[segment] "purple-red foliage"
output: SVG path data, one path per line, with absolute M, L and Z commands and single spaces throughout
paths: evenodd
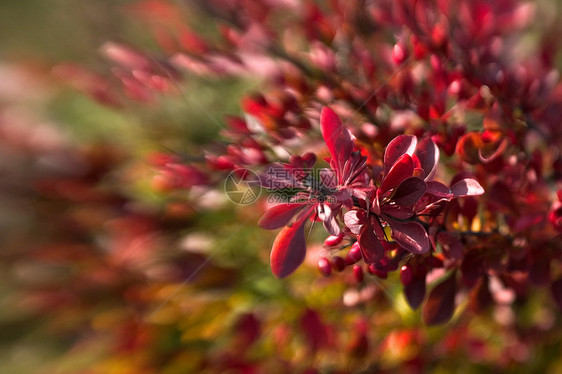
M 129 98 L 147 102 L 156 92 L 169 91 L 182 72 L 208 77 L 260 77 L 266 89 L 241 98 L 242 117 L 229 117 L 221 133 L 228 144 L 222 153 L 207 151 L 202 165 L 184 165 L 174 158 L 163 163 L 155 183 L 165 189 L 217 184 L 216 174 L 249 167 L 260 174 L 264 188 L 285 197 L 267 210 L 258 224 L 265 229 L 281 229 L 271 249 L 271 270 L 278 279 L 290 275 L 306 260 L 307 226 L 321 221 L 329 236 L 325 243 L 327 253 L 318 262 L 321 273 L 326 276 L 343 267 L 335 252 L 345 250 L 344 265 L 352 266 L 356 281 L 363 282 L 363 269 L 382 278 L 400 268 L 405 297 L 413 309 L 423 304 L 422 315 L 427 324 L 445 323 L 452 317 L 458 296 L 468 297 L 471 310 L 480 310 L 509 290 L 522 302 L 534 287 L 550 287 L 554 300 L 560 303 L 562 209 L 559 194 L 562 175 L 560 119 L 562 115 L 562 89 L 554 63 L 559 47 L 546 32 L 541 34 L 533 54 L 521 55 L 521 38 L 535 17 L 533 4 L 513 0 L 469 1 L 386 0 L 373 2 L 334 0 L 320 6 L 316 2 L 217 0 L 193 3 L 193 11 L 215 17 L 220 37 L 213 41 L 197 34 L 181 21 L 182 10 L 167 1 L 142 2 L 133 11 L 147 21 L 166 57 L 155 58 L 119 44 L 107 44 L 103 51 L 117 65 L 112 71 Z M 114 105 L 124 99 L 110 90 L 113 84 L 69 66 L 61 72 L 100 101 Z M 436 271 L 447 276 L 434 286 Z M 323 168 L 317 156 L 323 157 L 329 167 Z

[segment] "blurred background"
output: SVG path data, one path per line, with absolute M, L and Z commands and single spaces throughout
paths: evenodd
M 115 70 L 105 55 L 109 42 L 124 42 L 156 55 L 164 54 L 134 7 L 139 1 L 3 0 L 0 4 L 0 255 L 0 373 L 122 373 L 249 373 L 421 372 L 429 367 L 437 373 L 459 372 L 474 373 L 496 372 L 498 366 L 515 373 L 562 372 L 560 319 L 547 291 L 536 293 L 514 314 L 510 307 L 495 307 L 482 314 L 458 314 L 448 325 L 428 328 L 420 321 L 420 312 L 407 307 L 397 275 L 357 288 L 350 273 L 326 279 L 319 276 L 313 260 L 285 281 L 274 280 L 269 267 L 269 252 L 274 235 L 255 226 L 264 208 L 248 209 L 231 204 L 222 191 L 198 187 L 186 191 L 167 189 L 156 176 L 164 153 L 188 160 L 201 160 L 207 143 L 219 139 L 220 123 L 228 115 L 241 115 L 240 99 L 262 85 L 261 78 L 249 75 L 219 79 L 192 75 L 174 83 L 176 94 L 126 101 L 115 98 L 103 79 Z M 184 12 L 185 22 L 202 35 L 212 39 L 217 32 L 213 21 L 196 12 Z M 534 334 L 527 342 L 514 332 L 514 319 Z M 324 250 L 317 244 L 308 248 L 312 259 Z M 322 243 L 322 234 L 314 230 L 310 242 Z
M 252 283 L 257 293 L 281 288 L 270 279 L 267 263 L 258 258 L 260 234 L 254 227 L 256 218 L 240 226 L 225 196 L 209 195 L 207 190 L 197 192 L 206 211 L 199 215 L 182 194 L 158 194 L 151 185 L 155 170 L 148 160 L 150 154 L 172 150 L 198 155 L 197 145 L 215 137 L 219 129 L 202 109 L 202 105 L 220 119 L 225 113 L 236 113 L 241 92 L 257 82 L 227 80 L 217 87 L 216 82 L 196 78 L 186 83 L 197 95 L 197 102 L 181 95 L 146 104 L 102 105 L 70 85 L 68 63 L 107 76 L 111 67 L 100 51 L 107 41 L 123 41 L 153 51 L 156 47 L 146 27 L 131 15 L 131 1 L 102 0 L 93 2 L 25 0 L 0 2 L 0 101 L 0 230 L 2 235 L 0 301 L 0 373 L 98 373 L 191 372 L 211 346 L 228 336 L 224 333 L 249 306 L 245 291 L 238 294 L 239 301 L 228 300 L 243 281 L 236 270 L 242 262 L 258 268 L 253 279 L 267 278 L 271 285 Z M 237 236 L 221 247 L 221 255 L 209 261 L 207 254 L 235 231 Z M 202 267 L 198 278 L 190 274 Z

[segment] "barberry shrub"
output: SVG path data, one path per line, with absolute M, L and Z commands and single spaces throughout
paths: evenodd
M 262 185 L 276 198 L 258 224 L 265 229 L 280 229 L 270 255 L 272 273 L 280 279 L 289 275 L 306 259 L 306 222 L 321 222 L 329 236 L 325 244 L 327 258 L 320 260 L 322 274 L 330 273 L 329 266 L 341 269 L 338 252 L 350 250 L 356 241 L 366 270 L 380 277 L 404 267 L 404 293 L 414 309 L 425 299 L 427 275 L 442 269 L 454 291 L 438 303 L 432 301 L 438 292 L 428 294 L 427 305 L 447 309 L 447 317 L 434 319 L 431 312 L 425 313 L 427 323 L 445 322 L 452 314 L 455 295 L 481 287 L 492 293 L 490 279 L 497 279 L 502 286 L 523 292 L 517 284 L 529 281 L 544 285 L 557 284 L 559 254 L 557 181 L 560 175 L 558 120 L 560 101 L 558 75 L 554 65 L 556 53 L 546 31 L 532 53 L 522 54 L 517 49 L 528 47 L 521 37 L 531 32 L 538 9 L 535 4 L 506 1 L 499 2 L 465 1 L 454 3 L 423 1 L 333 2 L 324 5 L 312 3 L 217 1 L 191 3 L 193 10 L 212 17 L 219 24 L 217 39 L 203 38 L 181 21 L 182 10 L 169 2 L 142 2 L 132 9 L 152 27 L 156 41 L 168 57 L 165 61 L 123 45 L 108 44 L 104 52 L 118 64 L 117 71 L 126 95 L 133 99 L 147 99 L 158 91 L 181 90 L 176 78 L 183 73 L 219 78 L 259 76 L 267 90 L 242 97 L 243 117 L 229 117 L 220 132 L 225 142 L 202 149 L 205 163 L 187 163 L 172 157 L 162 163 L 157 185 L 169 188 L 189 188 L 195 185 L 220 185 L 219 174 L 248 169 L 258 174 Z M 315 157 L 324 155 L 324 165 Z
M 170 154 L 160 153 L 150 159 L 157 170 L 152 187 L 164 192 L 184 191 L 195 205 L 196 191 L 222 190 L 229 175 L 265 190 L 264 196 L 234 213 L 254 217 L 261 229 L 280 230 L 271 247 L 263 243 L 275 281 L 270 288 L 290 286 L 289 295 L 302 303 L 291 323 L 257 312 L 243 314 L 235 324 L 231 348 L 219 354 L 221 361 L 202 360 L 202 368 L 266 371 L 272 361 L 237 351 L 238 341 L 249 346 L 269 337 L 286 371 L 404 369 L 424 370 L 448 353 L 507 370 L 517 363 L 530 361 L 541 334 L 549 335 L 545 347 L 560 342 L 558 308 L 562 307 L 561 235 L 562 229 L 562 160 L 559 122 L 562 117 L 562 88 L 556 68 L 560 49 L 553 37 L 559 31 L 554 16 L 539 24 L 546 12 L 540 3 L 515 1 L 335 0 L 330 2 L 225 0 L 189 1 L 186 8 L 168 0 L 136 2 L 127 9 L 151 30 L 158 51 L 109 42 L 101 48 L 113 65 L 111 75 L 94 74 L 74 65 L 59 65 L 57 73 L 104 105 L 123 107 L 134 101 L 155 106 L 164 95 L 182 95 L 197 102 L 197 94 L 181 81 L 196 76 L 213 83 L 234 79 L 257 80 L 262 89 L 240 98 L 241 113 L 219 121 L 201 105 L 218 128 L 217 139 Z M 501 344 L 488 341 L 471 323 L 485 323 L 501 336 Z M 313 297 L 318 290 L 300 282 L 323 285 L 325 293 L 338 292 L 336 300 Z M 426 327 L 448 323 L 437 345 Z M 292 357 L 293 334 L 303 345 L 304 357 Z M 213 20 L 212 31 L 196 32 L 200 19 Z M 278 325 L 271 339 L 259 320 Z M 546 370 L 552 359 L 535 354 L 539 367 Z M 404 319 L 397 322 L 381 311 L 388 310 Z M 321 273 L 311 276 L 306 269 L 314 266 Z M 524 317 L 533 308 L 540 308 L 534 317 Z M 341 350 L 345 358 L 329 356 Z

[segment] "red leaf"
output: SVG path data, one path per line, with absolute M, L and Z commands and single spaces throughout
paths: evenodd
M 392 199 L 396 204 L 410 206 L 416 204 L 418 201 L 424 194 L 426 190 L 426 183 L 421 179 L 416 177 L 412 177 L 405 180 L 399 185 L 394 194 Z
M 422 302 L 425 297 L 426 292 L 426 288 L 425 273 L 421 274 L 416 274 L 414 271 L 414 276 L 410 282 L 404 286 L 404 293 L 408 302 L 412 309 L 417 309 Z
M 455 197 L 476 196 L 481 195 L 485 192 L 483 188 L 475 179 L 470 178 L 466 178 L 457 182 L 450 188 Z
M 322 135 L 327 146 L 333 158 L 337 161 L 338 169 L 340 171 L 342 170 L 345 163 L 351 156 L 354 144 L 346 127 L 342 123 L 338 115 L 327 106 L 322 109 L 320 121 Z
M 469 132 L 461 137 L 458 141 L 456 147 L 456 152 L 462 160 L 471 164 L 477 164 L 479 161 L 479 149 L 483 146 L 483 142 L 480 134 L 476 132 Z
M 514 194 L 512 190 L 509 185 L 504 182 L 500 181 L 496 181 L 489 189 L 488 206 L 490 210 L 498 210 L 498 211 L 510 214 L 516 213 L 516 215 L 519 215 L 519 208 L 514 197 Z
M 459 238 L 449 245 L 448 254 L 450 259 L 456 260 L 460 260 L 462 257 L 463 253 L 463 249 L 464 247 L 461 240 Z
M 468 308 L 476 313 L 481 313 L 492 303 L 493 299 L 488 287 L 488 279 L 485 277 L 479 279 L 475 287 L 471 290 L 469 298 Z
M 436 172 L 437 166 L 439 159 L 439 150 L 437 146 L 432 139 L 429 137 L 424 139 L 417 145 L 415 153 L 419 160 L 422 168 L 424 170 L 423 179 L 426 180 L 432 179 Z
M 359 244 L 364 261 L 369 264 L 374 263 L 380 260 L 384 255 L 384 249 L 380 241 L 375 234 L 372 227 L 369 222 L 363 229 L 361 233 L 358 237 Z
M 407 154 L 411 156 L 413 155 L 416 148 L 417 143 L 417 139 L 415 136 L 407 135 L 400 135 L 393 139 L 388 145 L 385 151 L 384 158 L 384 174 L 387 175 L 396 162 L 404 155 Z
M 306 218 L 290 226 L 284 227 L 279 233 L 274 241 L 270 257 L 271 270 L 275 277 L 279 278 L 283 278 L 289 275 L 297 269 L 301 265 L 305 258 L 306 250 L 306 244 L 304 230 L 304 225 Z
M 397 205 L 392 205 L 386 204 L 388 205 L 384 205 L 384 214 L 393 218 L 401 220 L 405 220 L 411 218 L 414 214 L 414 212 L 413 207 L 409 206 Z
M 328 326 L 324 324 L 318 312 L 308 308 L 301 317 L 300 322 L 301 331 L 303 332 L 307 341 L 308 345 L 312 352 L 316 352 L 323 347 L 327 347 L 331 344 L 329 335 Z
M 262 228 L 271 230 L 280 228 L 286 225 L 291 219 L 301 208 L 307 204 L 302 203 L 300 204 L 282 203 L 284 204 L 279 204 L 272 207 L 266 211 L 257 224 Z
M 448 278 L 437 285 L 431 292 L 423 308 L 422 315 L 424 322 L 428 325 L 436 325 L 445 323 L 450 320 L 453 314 L 455 306 L 456 284 L 456 279 L 454 271 Z
M 426 188 L 426 193 L 437 197 L 446 198 L 451 198 L 454 196 L 446 185 L 440 182 L 436 181 L 428 181 L 427 183 L 426 181 L 427 190 Z
M 235 326 L 235 331 L 239 340 L 236 342 L 244 347 L 247 347 L 254 343 L 260 336 L 261 330 L 261 323 L 259 319 L 257 319 L 255 315 L 251 313 L 247 313 L 240 316 Z
M 365 223 L 366 219 L 366 215 L 364 211 L 355 210 L 351 210 L 344 214 L 344 223 L 354 235 L 359 235 L 362 227 Z
M 510 144 L 509 139 L 505 138 L 501 142 L 497 148 L 492 148 L 492 145 L 486 145 L 478 150 L 478 156 L 480 161 L 485 164 L 492 162 L 506 150 L 508 145 Z
M 392 237 L 401 247 L 410 252 L 416 254 L 422 254 L 428 252 L 430 248 L 429 238 L 426 231 L 420 223 L 411 221 L 412 222 L 401 222 L 389 219 L 388 222 L 392 230 Z
M 407 178 L 412 177 L 414 170 L 414 166 L 413 161 L 411 155 L 405 154 L 397 160 L 389 171 L 385 176 L 382 183 L 381 188 L 381 193 L 384 193 L 391 189 L 396 187 Z

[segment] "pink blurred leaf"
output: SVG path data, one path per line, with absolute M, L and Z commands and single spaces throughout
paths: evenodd
M 322 348 L 330 345 L 330 336 L 327 325 L 323 323 L 319 314 L 319 313 L 311 309 L 307 309 L 301 317 L 300 322 L 301 330 L 304 334 L 310 349 L 315 352 Z
M 396 162 L 404 155 L 407 154 L 411 156 L 413 155 L 416 148 L 417 143 L 417 139 L 415 136 L 407 135 L 400 135 L 395 138 L 390 142 L 386 148 L 384 156 L 384 174 L 387 175 Z
M 362 227 L 365 223 L 366 215 L 364 211 L 355 210 L 351 210 L 344 214 L 344 222 L 345 224 L 353 234 L 359 235 Z
M 453 272 L 449 277 L 437 285 L 431 292 L 422 310 L 422 315 L 424 322 L 428 325 L 436 325 L 445 323 L 450 320 L 453 314 L 455 307 L 456 283 L 455 273 Z
M 131 69 L 135 69 L 147 71 L 151 69 L 152 64 L 149 58 L 142 53 L 122 44 L 112 42 L 108 42 L 101 46 L 102 53 L 106 55 L 109 59 L 126 68 Z
M 290 226 L 284 227 L 279 233 L 274 241 L 270 257 L 271 270 L 275 277 L 279 278 L 283 278 L 289 275 L 297 269 L 301 265 L 305 258 L 306 250 L 306 244 L 304 230 L 304 224 L 307 220 L 303 219 Z
M 245 349 L 255 342 L 260 336 L 261 330 L 261 323 L 259 319 L 257 319 L 255 315 L 251 313 L 247 313 L 240 316 L 235 326 L 235 331 L 239 339 L 238 343 L 244 346 L 244 350 Z
M 291 219 L 301 208 L 307 204 L 302 203 L 300 204 L 282 203 L 269 208 L 261 218 L 258 223 L 260 227 L 271 230 L 280 228 L 286 225 Z
M 410 252 L 416 254 L 422 254 L 428 252 L 430 249 L 429 237 L 426 231 L 420 223 L 411 221 L 412 222 L 401 222 L 393 220 L 389 220 L 389 224 L 392 230 L 392 237 L 401 247 Z
M 451 191 L 455 197 L 474 196 L 482 195 L 485 192 L 483 188 L 475 179 L 470 178 L 466 178 L 457 182 L 451 187 Z

